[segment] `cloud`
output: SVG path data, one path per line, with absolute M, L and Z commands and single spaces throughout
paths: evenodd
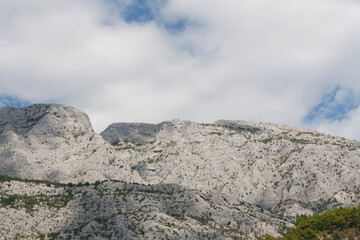
M 285 0 L 231 1 L 187 0 L 149 1 L 137 0 L 71 1 L 67 0 L 46 2 L 37 0 L 23 1 L 5 0 L 0 2 L 0 95 L 15 96 L 30 102 L 55 102 L 73 105 L 88 113 L 96 131 L 100 131 L 112 122 L 129 121 L 157 122 L 174 118 L 208 122 L 223 118 L 253 120 L 309 127 L 339 134 L 347 132 L 357 115 L 351 113 L 357 109 L 351 108 L 346 114 L 346 123 L 340 118 L 327 119 L 323 110 L 319 111 L 324 92 L 337 86 L 355 99 L 360 95 L 359 69 L 356 65 L 360 59 L 360 28 L 359 2 L 348 0 L 333 0 L 305 1 Z M 360 133 L 346 136 L 360 139 Z M 313 115 L 311 123 L 303 120 Z M 332 109 L 327 101 L 324 109 Z

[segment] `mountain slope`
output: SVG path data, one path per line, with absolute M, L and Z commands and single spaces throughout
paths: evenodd
M 243 204 L 229 204 L 224 197 L 217 194 L 206 195 L 196 190 L 191 190 L 172 184 L 162 184 L 149 186 L 115 181 L 105 181 L 92 184 L 70 185 L 64 185 L 48 182 L 34 181 L 6 178 L 0 185 L 0 239 L 13 239 L 17 237 L 37 239 L 42 237 L 52 239 L 230 239 L 249 238 L 253 239 L 265 232 L 275 234 L 278 226 L 286 226 L 286 222 L 277 219 L 271 214 Z
M 110 212 L 114 210 L 117 214 L 109 216 L 110 226 L 128 226 L 131 231 L 121 229 L 113 238 L 152 238 L 148 225 L 161 225 L 158 231 L 165 231 L 170 238 L 176 239 L 172 228 L 167 229 L 159 216 L 148 222 L 138 221 L 136 216 L 128 217 L 133 213 L 140 214 L 149 204 L 151 217 L 171 214 L 168 201 L 162 202 L 164 197 L 170 194 L 148 195 L 152 190 L 163 191 L 174 190 L 169 202 L 178 202 L 178 207 L 184 210 L 184 218 L 168 217 L 168 222 L 187 230 L 181 234 L 189 234 L 198 240 L 206 237 L 224 239 L 228 237 L 251 239 L 267 233 L 277 236 L 277 227 L 291 226 L 297 215 L 317 213 L 340 206 L 356 206 L 360 201 L 360 143 L 304 129 L 265 123 L 221 120 L 211 124 L 203 124 L 187 121 L 167 121 L 157 124 L 131 123 L 116 123 L 109 126 L 101 135 L 94 133 L 87 115 L 70 106 L 38 104 L 23 108 L 0 108 L 0 174 L 16 177 L 47 180 L 69 183 L 76 196 L 60 209 L 66 209 L 62 216 L 67 220 L 61 226 L 49 224 L 55 229 L 67 231 L 73 226 L 91 226 L 91 236 L 97 233 L 111 234 L 109 230 L 94 226 L 85 216 L 90 216 L 92 212 Z M 13 191 L 6 183 L 0 186 L 5 203 L 10 200 L 10 205 L 2 205 L 0 210 L 16 219 L 26 217 L 37 225 L 57 221 L 51 218 L 27 216 L 22 205 L 14 210 L 9 193 Z M 137 193 L 121 203 L 116 188 Z M 84 184 L 108 179 L 113 181 L 100 184 L 107 190 L 100 191 L 93 185 Z M 12 234 L 16 234 L 12 225 L 0 224 L 1 228 Z M 205 210 L 200 206 L 188 208 L 196 199 L 206 205 Z M 21 224 L 16 229 L 35 234 L 34 228 L 29 230 Z M 185 226 L 188 220 L 197 226 L 192 230 Z M 10 184 L 17 189 L 19 195 L 27 194 L 25 190 Z M 58 213 L 51 207 L 47 216 Z M 84 208 L 89 203 L 97 204 L 89 208 Z M 134 224 L 145 227 L 132 229 Z M 53 231 L 48 229 L 41 232 L 48 234 Z M 141 196 L 142 202 L 134 196 Z M 77 227 L 73 234 L 79 234 Z M 126 204 L 135 201 L 134 205 Z M 79 187 L 72 186 L 81 183 Z M 21 201 L 28 199 L 24 196 Z M 84 198 L 89 195 L 94 197 Z
M 312 216 L 299 216 L 296 220 L 295 224 L 296 228 L 290 228 L 284 233 L 282 237 L 276 238 L 270 235 L 266 235 L 265 240 L 296 240 L 311 239 L 315 240 L 324 239 L 348 239 L 350 240 L 359 239 L 360 235 L 360 206 L 356 207 L 350 208 L 339 208 L 328 211 L 322 214 L 315 214 Z M 260 240 L 264 240 L 261 237 Z
M 115 147 L 119 152 L 128 151 L 131 156 L 132 167 L 145 181 L 153 184 L 166 183 L 175 183 L 189 188 L 201 190 L 205 192 L 214 191 L 229 195 L 234 202 L 244 201 L 293 219 L 298 214 L 320 212 L 339 204 L 352 205 L 359 203 L 360 167 L 360 146 L 358 142 L 323 134 L 305 129 L 261 123 L 223 120 L 213 124 L 201 124 L 185 121 L 162 122 L 158 126 L 160 130 L 156 135 L 155 142 L 149 143 L 129 142 Z M 106 129 L 102 134 L 104 136 L 108 134 Z

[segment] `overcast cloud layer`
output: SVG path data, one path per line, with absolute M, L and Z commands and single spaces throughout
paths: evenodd
M 239 119 L 269 122 L 306 127 L 353 139 L 360 140 L 360 67 L 360 2 L 348 0 L 235 0 L 172 0 L 164 1 L 106 0 L 102 1 L 88 0 L 79 1 L 1 0 L 0 8 L 0 106 L 15 102 L 25 103 L 54 102 L 75 106 L 89 115 L 96 131 L 101 131 L 110 123 L 124 121 L 157 122 L 177 118 L 203 122 L 212 122 L 218 119 Z

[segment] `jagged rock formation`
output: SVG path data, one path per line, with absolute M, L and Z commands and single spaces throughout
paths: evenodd
M 92 181 L 101 180 L 108 178 L 115 178 L 130 181 L 141 181 L 137 174 L 132 174 L 128 164 L 114 154 L 111 145 L 106 142 L 102 137 L 94 132 L 91 126 L 88 116 L 72 107 L 53 104 L 49 105 L 43 104 L 38 104 L 23 108 L 19 108 L 7 107 L 0 109 L 0 174 L 25 178 L 54 180 L 64 182 Z
M 66 183 L 91 182 L 107 179 L 120 180 L 127 183 L 126 188 L 133 188 L 132 183 L 151 185 L 156 188 L 183 189 L 187 194 L 193 191 L 207 199 L 227 199 L 216 203 L 217 209 L 227 209 L 217 215 L 219 219 L 228 216 L 237 216 L 236 206 L 243 206 L 255 212 L 263 211 L 272 224 L 255 214 L 250 218 L 231 217 L 231 229 L 239 230 L 237 237 L 244 235 L 246 239 L 254 239 L 256 234 L 270 233 L 276 236 L 276 228 L 285 220 L 289 225 L 297 214 L 310 214 L 339 206 L 352 206 L 360 203 L 360 143 L 300 128 L 253 122 L 220 120 L 212 124 L 203 124 L 187 121 L 168 121 L 157 124 L 123 123 L 112 124 L 100 135 L 94 133 L 87 116 L 73 108 L 60 105 L 34 105 L 27 108 L 0 108 L 0 174 L 26 178 L 54 180 Z M 198 230 L 203 233 L 188 231 L 188 235 L 198 239 L 202 236 L 223 238 L 231 235 L 216 235 L 208 226 L 206 230 Z M 145 199 L 158 207 L 151 211 L 169 214 L 167 207 L 155 205 L 159 200 L 146 195 Z M 145 230 L 145 236 L 151 238 L 156 235 L 146 235 L 148 227 L 126 235 L 130 239 L 135 236 L 142 238 L 138 233 Z M 187 211 L 199 225 L 199 229 L 206 214 L 194 215 Z M 220 220 L 214 218 L 209 225 L 213 227 L 231 231 L 224 225 L 216 225 Z M 168 218 L 169 221 L 183 227 L 185 223 L 175 218 Z M 116 200 L 116 195 L 114 188 L 106 191 Z M 175 196 L 186 204 L 192 197 L 186 198 Z M 128 204 L 117 217 L 124 218 Z M 111 205 L 100 206 L 104 211 L 115 206 Z M 215 201 L 203 200 L 212 208 Z M 119 184 L 111 181 L 111 186 Z M 143 209 L 141 204 L 135 209 Z M 86 190 L 84 194 L 89 194 L 90 189 Z M 85 212 L 95 209 L 84 209 Z M 123 185 L 117 187 L 123 190 Z M 161 221 L 157 218 L 153 221 Z

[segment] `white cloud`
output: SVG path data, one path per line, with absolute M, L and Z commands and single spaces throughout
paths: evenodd
M 354 89 L 354 94 L 359 94 L 360 90 L 358 63 L 360 59 L 359 41 L 360 37 L 360 5 L 357 1 L 343 0 L 296 1 L 292 0 L 221 1 L 205 0 L 170 0 L 152 22 L 127 24 L 119 15 L 124 9 L 116 9 L 107 1 L 23 1 L 5 0 L 0 2 L 0 94 L 14 95 L 33 102 L 43 102 L 54 101 L 75 106 L 88 113 L 96 130 L 100 131 L 113 121 L 129 121 L 157 122 L 168 119 L 177 118 L 208 122 L 221 118 L 254 120 L 303 126 L 303 119 L 319 100 L 326 88 L 336 85 Z M 310 127 L 354 138 L 360 139 L 360 134 L 348 134 L 354 121 L 350 121 Z M 176 21 L 177 18 L 188 19 L 185 31 L 174 34 L 167 31 L 158 21 Z M 121 8 L 131 2 L 119 0 Z M 356 119 L 356 115 L 351 115 L 351 119 Z

